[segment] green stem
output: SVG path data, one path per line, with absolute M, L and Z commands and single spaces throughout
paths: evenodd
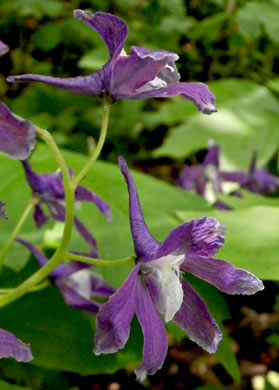
M 51 283 L 49 279 L 46 279 L 41 283 L 32 287 L 28 292 L 33 292 L 41 290 L 51 285 Z M 15 289 L 16 288 L 1 288 L 0 290 L 0 294 L 5 294 L 9 293 Z
M 85 165 L 74 179 L 73 182 L 74 187 L 76 187 L 82 180 L 86 175 L 99 156 L 103 147 L 106 138 L 108 126 L 110 109 L 110 105 L 109 101 L 105 97 L 103 101 L 103 114 L 101 130 L 99 139 L 95 149 L 90 158 Z
M 48 263 L 41 268 L 16 288 L 9 294 L 0 297 L 0 307 L 4 306 L 14 301 L 22 296 L 31 289 L 31 288 L 39 283 L 49 275 L 63 260 L 68 247 L 68 245 L 71 235 L 74 217 L 74 210 L 75 190 L 72 184 L 68 168 L 62 155 L 51 135 L 45 130 L 37 128 L 37 133 L 46 143 L 52 152 L 57 163 L 61 171 L 63 177 L 65 194 L 66 212 L 65 223 L 61 242 L 55 253 Z
M 12 244 L 18 233 L 22 227 L 31 210 L 38 201 L 38 199 L 34 197 L 32 198 L 31 198 L 26 207 L 22 215 L 18 221 L 18 222 L 10 236 L 6 244 L 0 254 L 0 269 L 2 268 L 5 258 Z
M 114 260 L 95 259 L 80 255 L 73 254 L 69 252 L 67 252 L 67 257 L 71 260 L 73 260 L 101 266 L 116 266 L 128 264 L 135 261 L 135 256 L 130 256 L 126 258 Z

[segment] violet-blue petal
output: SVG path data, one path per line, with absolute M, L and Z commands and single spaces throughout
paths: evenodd
M 195 190 L 199 195 L 203 196 L 205 194 L 206 184 L 206 180 L 207 182 L 204 172 L 204 166 L 200 164 L 200 165 L 193 166 L 189 166 L 185 165 L 177 181 L 177 184 L 181 187 L 187 190 Z
M 184 297 L 182 305 L 179 311 L 174 315 L 174 320 L 179 327 L 186 331 L 190 339 L 206 350 L 210 353 L 215 353 L 222 336 L 222 334 L 217 324 L 209 312 L 205 303 L 193 288 L 184 280 L 182 280 L 182 285 L 184 293 Z
M 119 166 L 122 173 L 123 174 L 128 187 L 129 197 L 129 206 L 130 224 L 136 253 L 142 261 L 147 261 L 152 259 L 154 252 L 158 249 L 159 245 L 157 241 L 153 238 L 148 229 L 145 223 L 140 204 L 135 184 L 133 179 L 129 171 L 128 167 L 124 158 L 121 155 L 118 159 Z
M 81 221 L 76 217 L 74 219 L 74 223 L 76 228 L 81 235 L 88 244 L 89 244 L 90 248 L 90 253 L 93 258 L 98 258 L 98 249 L 97 242 L 93 235 L 92 235 Z
M 155 89 L 142 92 L 136 92 L 128 98 L 135 99 L 141 99 L 154 97 L 163 98 L 181 95 L 185 98 L 193 102 L 199 110 L 205 114 L 211 114 L 218 111 L 215 104 L 215 97 L 210 91 L 207 85 L 197 82 L 181 82 L 170 84 L 164 88 Z M 126 98 L 126 96 L 118 96 L 118 99 Z
M 84 95 L 94 96 L 98 96 L 101 94 L 103 87 L 103 69 L 90 75 L 84 76 L 79 76 L 71 78 L 63 78 L 33 74 L 26 74 L 14 76 L 8 76 L 7 81 L 11 83 L 15 83 L 38 82 L 44 83 L 67 91 Z
M 235 171 L 231 172 L 220 172 L 220 176 L 223 181 L 235 182 L 240 184 L 244 182 L 248 179 L 248 173 L 243 171 Z
M 225 211 L 232 210 L 232 207 L 228 205 L 222 201 L 218 199 L 217 199 L 214 204 L 214 207 L 219 210 Z
M 0 56 L 1 56 L 5 54 L 9 51 L 9 48 L 4 42 L 0 41 Z
M 27 161 L 29 160 L 24 160 L 22 161 L 21 161 L 24 171 L 26 179 L 33 193 L 42 194 L 44 191 L 43 182 L 41 178 L 41 175 L 36 174 L 33 170 L 31 164 Z
M 37 228 L 39 228 L 48 222 L 49 218 L 50 217 L 46 216 L 42 208 L 39 204 L 36 204 L 34 210 L 34 212 L 33 217 Z
M 208 151 L 203 162 L 203 165 L 214 165 L 216 169 L 219 169 L 219 161 L 220 147 L 214 144 L 209 146 Z
M 11 357 L 15 359 L 16 361 L 21 362 L 28 362 L 32 360 L 33 358 L 31 350 L 29 344 L 25 344 L 11 333 L 6 330 L 2 329 L 0 329 L 0 358 L 7 358 Z
M 1 200 L 0 203 L 0 219 L 7 219 L 7 217 L 5 211 L 5 205 Z
M 94 352 L 97 356 L 102 353 L 113 353 L 123 348 L 129 338 L 131 321 L 134 315 L 136 308 L 136 296 L 137 290 L 136 285 L 138 282 L 137 278 L 138 278 L 139 267 L 137 265 L 132 271 L 122 286 L 109 298 L 108 302 L 101 307 L 97 316 L 97 320 L 96 324 L 97 328 L 95 336 L 95 343 Z
M 108 297 L 114 293 L 116 291 L 115 290 L 112 286 L 107 283 L 98 275 L 94 273 L 93 272 L 90 279 L 91 287 L 91 295 L 103 297 Z
M 79 309 L 87 312 L 90 314 L 97 314 L 98 311 L 101 306 L 102 305 L 90 299 L 79 294 L 77 287 L 74 282 L 73 284 L 70 279 L 66 280 L 60 279 L 61 280 L 57 280 L 56 285 L 60 290 L 66 303 L 70 306 L 72 306 Z
M 168 341 L 163 321 L 156 308 L 152 300 L 148 290 L 143 282 L 139 280 L 136 286 L 137 291 L 136 294 L 136 314 L 142 330 L 144 338 L 143 357 L 141 365 L 136 368 L 135 372 L 138 380 L 143 381 L 147 375 L 153 375 L 157 370 L 161 369 L 167 354 L 168 345 Z
M 111 59 L 118 57 L 124 45 L 127 36 L 128 30 L 127 24 L 122 20 L 116 16 L 109 13 L 105 13 L 101 12 L 93 13 L 77 9 L 73 13 L 76 18 L 82 21 L 87 24 L 97 32 L 103 39 L 108 48 Z
M 108 221 L 111 221 L 112 219 L 111 213 L 111 209 L 108 203 L 103 200 L 97 195 L 85 187 L 80 185 L 78 185 L 75 192 L 75 199 L 77 202 L 81 201 L 86 201 L 95 203 L 95 204 L 99 210 L 101 212 L 104 214 Z
M 224 234 L 225 228 L 214 218 L 203 217 L 199 219 L 195 219 L 187 223 L 185 223 L 172 230 L 160 246 L 154 255 L 154 259 L 169 255 L 169 254 L 178 255 L 184 254 L 187 256 L 192 253 L 202 255 L 214 255 L 224 243 Z
M 233 265 L 223 260 L 204 256 L 188 255 L 181 266 L 184 270 L 191 273 L 199 278 L 204 280 L 218 288 L 219 290 L 229 294 L 242 294 L 249 295 L 254 294 L 264 288 L 263 283 L 253 274 L 243 269 L 234 267 Z
M 35 146 L 35 137 L 36 133 L 34 125 L 29 121 L 20 119 L 15 116 L 4 103 L 0 102 L 0 151 L 6 153 L 10 157 L 14 159 L 23 160 L 28 157 Z
M 117 99 L 120 96 L 127 95 L 132 95 L 137 89 L 142 87 L 149 82 L 155 79 L 160 72 L 169 62 L 173 62 L 178 59 L 178 55 L 174 53 L 168 52 L 163 50 L 159 51 L 152 51 L 140 47 L 132 46 L 130 49 L 130 56 L 122 56 L 117 59 L 112 68 L 112 76 L 110 89 L 111 95 Z M 162 84 L 167 85 L 167 84 L 164 80 L 160 79 Z M 152 83 L 150 87 L 152 89 Z

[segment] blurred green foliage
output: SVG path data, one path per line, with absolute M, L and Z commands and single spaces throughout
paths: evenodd
M 100 103 L 98 99 L 71 94 L 51 87 L 34 83 L 8 85 L 4 78 L 10 74 L 37 73 L 65 77 L 89 74 L 100 68 L 108 59 L 107 49 L 98 34 L 72 16 L 72 11 L 77 8 L 115 13 L 128 23 L 129 33 L 125 48 L 135 45 L 178 52 L 180 59 L 177 64 L 183 81 L 207 81 L 216 96 L 219 113 L 210 117 L 202 115 L 192 104 L 182 98 L 116 102 L 112 108 L 108 138 L 102 153 L 102 159 L 114 162 L 120 153 L 143 170 L 149 170 L 171 182 L 185 160 L 192 162 L 199 161 L 199 152 L 207 147 L 208 140 L 212 139 L 221 146 L 221 164 L 224 169 L 238 168 L 247 169 L 254 149 L 258 152 L 260 166 L 269 164 L 274 173 L 278 172 L 275 161 L 279 143 L 279 47 L 278 0 L 108 0 L 104 1 L 94 0 L 10 0 L 0 2 L 0 39 L 10 46 L 10 52 L 1 58 L 0 97 L 16 113 L 51 131 L 57 143 L 66 150 L 67 161 L 77 173 L 85 159 L 78 152 L 87 155 L 98 137 L 101 121 Z M 0 364 L 7 380 L 36 389 L 51 388 L 67 389 L 65 378 L 52 368 L 82 373 L 109 373 L 126 366 L 131 372 L 140 360 L 142 344 L 138 324 L 134 322 L 131 342 L 120 354 L 103 357 L 92 356 L 94 322 L 89 317 L 63 305 L 61 297 L 52 289 L 28 296 L 1 311 L 0 326 L 5 326 L 34 346 L 35 365 L 15 365 L 8 361 Z M 278 199 L 244 193 L 244 198 L 230 198 L 224 195 L 222 199 L 237 210 L 225 214 L 211 209 L 203 199 L 142 174 L 134 174 L 147 223 L 157 240 L 162 240 L 170 230 L 182 222 L 204 215 L 213 215 L 228 226 L 227 242 L 220 255 L 237 266 L 246 268 L 264 279 L 279 280 L 278 229 Z M 128 222 L 128 197 L 123 179 L 117 167 L 107 162 L 98 162 L 84 183 L 111 204 L 113 213 L 113 222 L 109 225 L 92 205 L 85 205 L 76 212 L 97 238 L 103 258 L 125 257 L 133 251 Z M 0 199 L 6 202 L 9 220 L 0 222 L 5 228 L 0 237 L 0 244 L 3 245 L 27 201 L 29 191 L 18 163 L 1 156 L 1 178 Z M 16 243 L 8 254 L 4 279 L 17 284 L 36 265 L 27 252 Z M 192 282 L 204 297 L 220 325 L 229 316 L 226 301 L 215 289 L 193 279 Z M 239 381 L 239 371 L 230 344 L 229 338 L 226 334 L 216 356 L 235 380 Z M 34 167 L 39 173 L 57 169 L 55 163 L 46 148 L 40 148 L 33 155 Z M 96 270 L 117 287 L 123 282 L 130 268 Z M 24 226 L 22 236 L 34 243 L 42 241 L 45 232 L 35 231 L 31 216 Z M 274 328 L 266 341 L 278 346 L 278 329 Z M 78 234 L 73 234 L 71 248 L 84 249 Z M 178 341 L 182 336 L 181 331 L 169 326 L 168 330 Z M 0 389 L 20 390 L 8 383 L 0 382 Z

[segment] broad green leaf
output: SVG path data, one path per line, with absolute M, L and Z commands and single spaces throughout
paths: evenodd
M 140 328 L 136 323 L 132 326 L 132 332 L 131 337 L 123 351 L 119 354 L 95 356 L 92 352 L 93 348 L 94 330 L 93 322 L 95 317 L 86 314 L 78 310 L 65 305 L 59 291 L 54 287 L 50 287 L 37 293 L 30 293 L 19 300 L 5 307 L 0 310 L 0 328 L 8 329 L 18 337 L 25 343 L 30 343 L 34 359 L 30 364 L 34 364 L 42 367 L 79 373 L 83 375 L 102 373 L 112 373 L 121 368 L 127 364 L 133 362 L 135 366 L 141 357 L 142 339 Z M 17 275 L 9 272 L 9 282 L 13 279 L 18 279 Z
M 211 82 L 210 87 L 211 91 L 216 95 L 218 112 L 210 116 L 204 115 L 196 111 L 195 115 L 185 118 L 184 123 L 173 129 L 163 145 L 154 152 L 155 156 L 168 156 L 174 158 L 184 158 L 194 152 L 207 147 L 208 140 L 212 139 L 221 146 L 222 165 L 227 169 L 238 168 L 247 169 L 251 160 L 253 152 L 257 149 L 259 158 L 259 166 L 263 165 L 270 159 L 277 149 L 279 144 L 278 119 L 279 103 L 267 88 L 245 80 L 226 79 L 221 81 Z
M 271 40 L 277 43 L 279 42 L 279 31 L 278 20 L 277 16 L 279 11 L 279 4 L 273 1 L 267 1 L 263 2 L 247 2 L 243 8 L 239 9 L 237 16 L 240 29 L 242 33 L 250 36 L 254 39 L 258 38 L 263 33 L 264 29 Z
M 244 208 L 226 212 L 215 210 L 210 211 L 210 213 L 204 213 L 178 211 L 177 214 L 181 222 L 188 221 L 192 219 L 206 215 L 214 217 L 227 227 L 227 231 L 225 237 L 225 246 L 218 252 L 217 257 L 225 260 L 233 264 L 238 267 L 243 268 L 253 273 L 262 279 L 279 281 L 279 266 L 278 233 L 279 208 L 264 206 L 258 206 L 256 207 Z
M 53 49 L 63 42 L 63 33 L 60 25 L 56 23 L 56 24 L 52 23 L 48 23 L 41 26 L 32 37 L 35 44 L 38 48 L 44 51 L 48 51 Z
M 242 197 L 237 196 L 227 195 L 218 194 L 218 199 L 219 199 L 234 209 L 243 208 L 253 207 L 258 206 L 262 206 L 279 207 L 279 199 L 277 198 L 273 198 L 253 193 L 243 190 L 241 191 Z

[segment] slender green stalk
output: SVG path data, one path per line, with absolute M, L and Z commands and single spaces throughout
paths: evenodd
M 101 130 L 99 139 L 95 149 L 94 150 L 90 158 L 85 165 L 74 179 L 73 184 L 75 187 L 80 183 L 99 156 L 103 147 L 106 138 L 108 126 L 110 109 L 110 103 L 104 97 L 103 104 L 103 114 Z
M 74 187 L 72 184 L 68 168 L 62 155 L 51 135 L 45 130 L 37 128 L 38 135 L 44 140 L 51 150 L 63 176 L 66 208 L 66 212 L 65 223 L 61 243 L 53 256 L 47 264 L 42 267 L 10 293 L 0 297 L 0 307 L 4 306 L 14 301 L 22 296 L 31 289 L 31 288 L 39 283 L 48 276 L 50 272 L 54 270 L 63 260 L 68 247 L 69 240 L 70 240 L 74 217 L 74 208 L 75 192 Z
M 130 256 L 126 258 L 114 260 L 109 260 L 97 259 L 89 258 L 85 256 L 78 255 L 67 252 L 67 256 L 70 260 L 74 260 L 91 264 L 103 266 L 115 266 L 124 265 L 135 261 L 135 256 Z
M 37 285 L 36 285 L 29 289 L 28 293 L 31 292 L 35 292 L 43 289 L 51 285 L 51 283 L 49 279 L 46 279 L 41 283 Z M 0 290 L 0 294 L 5 294 L 9 293 L 15 289 L 16 288 L 1 288 Z
M 5 258 L 14 240 L 22 227 L 30 212 L 38 201 L 37 197 L 32 197 L 28 203 L 22 215 L 18 221 L 8 240 L 5 245 L 0 254 L 0 269 L 2 268 Z

